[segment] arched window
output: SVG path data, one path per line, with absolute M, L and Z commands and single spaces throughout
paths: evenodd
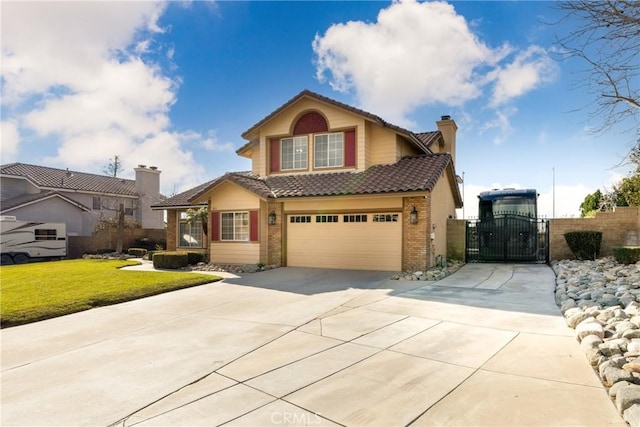
M 293 131 L 293 135 L 298 135 L 315 133 L 328 132 L 328 127 L 327 123 L 325 119 L 320 113 L 316 112 L 309 112 L 300 117 L 295 124 Z

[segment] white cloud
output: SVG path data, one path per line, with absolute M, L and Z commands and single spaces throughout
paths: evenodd
M 555 80 L 559 70 L 558 66 L 549 56 L 545 50 L 538 46 L 531 46 L 523 52 L 519 52 L 511 63 L 497 69 L 488 76 L 490 80 L 495 79 L 491 101 L 491 106 L 499 106 L 538 87 L 543 84 Z
M 408 125 L 407 114 L 419 106 L 440 103 L 451 106 L 459 106 L 482 95 L 486 85 L 494 85 L 494 98 L 496 105 L 502 104 L 533 89 L 552 76 L 539 76 L 550 69 L 550 61 L 543 50 L 534 46 L 520 53 L 507 43 L 492 49 L 476 35 L 465 18 L 457 13 L 452 5 L 440 1 L 418 3 L 414 0 L 395 1 L 380 11 L 376 23 L 353 21 L 331 25 L 323 35 L 316 35 L 312 45 L 316 56 L 317 78 L 321 81 L 328 80 L 333 89 L 344 92 L 354 90 L 363 108 L 382 115 L 391 122 Z M 513 52 L 516 57 L 511 64 L 505 63 Z
M 10 121 L 0 121 L 0 137 L 1 141 L 0 146 L 0 164 L 5 164 L 13 161 L 16 155 L 20 138 L 16 124 Z
M 480 130 L 480 134 L 490 130 L 497 130 L 497 133 L 493 140 L 494 144 L 499 145 L 509 138 L 509 137 L 513 132 L 510 119 L 517 111 L 517 109 L 513 107 L 506 107 L 499 110 L 494 110 L 494 118 L 485 122 Z
M 138 164 L 153 164 L 163 170 L 162 185 L 193 183 L 204 171 L 186 146 L 193 143 L 193 149 L 212 149 L 229 150 L 233 148 L 219 143 L 209 135 L 186 131 L 181 133 L 172 131 L 168 113 L 176 100 L 181 78 L 169 75 L 156 64 L 146 59 L 148 54 L 155 53 L 170 59 L 173 55 L 173 46 L 166 52 L 154 52 L 153 35 L 164 31 L 157 23 L 167 4 L 163 2 L 27 2 L 3 2 L 2 101 L 5 109 L 24 130 L 58 144 L 56 156 L 44 160 L 50 163 L 90 171 L 101 171 L 110 158 L 119 154 L 127 175 Z M 17 137 L 12 145 L 3 143 L 3 152 L 18 154 L 19 146 Z

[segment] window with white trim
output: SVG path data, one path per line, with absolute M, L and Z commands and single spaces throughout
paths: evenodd
M 314 167 L 318 168 L 327 167 L 341 167 L 344 163 L 344 135 L 341 131 L 340 133 L 335 133 L 316 135 L 314 137 Z
M 307 136 L 296 136 L 298 137 L 285 138 L 281 139 L 281 169 L 284 170 L 307 169 L 308 165 L 308 153 L 307 148 L 308 144 L 308 140 Z
M 225 212 L 221 213 L 221 240 L 226 241 L 249 241 L 249 212 Z
M 179 211 L 179 223 L 178 227 L 179 247 L 202 248 L 203 238 L 203 230 L 201 221 L 197 220 L 188 224 L 186 211 Z

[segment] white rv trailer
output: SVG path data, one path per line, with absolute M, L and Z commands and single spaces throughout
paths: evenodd
M 0 216 L 0 253 L 2 265 L 27 263 L 32 258 L 64 258 L 67 252 L 66 223 L 44 223 L 18 220 L 13 216 Z

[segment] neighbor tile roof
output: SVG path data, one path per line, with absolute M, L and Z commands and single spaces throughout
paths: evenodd
M 174 197 L 154 207 L 169 207 L 184 206 L 202 196 L 224 181 L 230 181 L 235 183 L 265 199 L 329 196 L 378 194 L 423 191 L 431 191 L 452 159 L 448 153 L 435 154 L 406 157 L 393 164 L 373 166 L 363 172 L 341 172 L 310 174 L 276 175 L 260 177 L 248 172 L 227 173 L 219 178 L 178 195 L 183 202 L 175 205 Z
M 40 188 L 70 191 L 81 191 L 94 193 L 109 194 L 125 196 L 137 196 L 135 181 L 132 180 L 93 174 L 34 165 L 22 163 L 12 163 L 0 166 L 0 176 L 24 177 L 36 186 Z
M 21 195 L 10 199 L 3 200 L 1 204 L 1 211 L 4 212 L 12 210 L 18 207 L 33 203 L 53 197 L 58 197 L 76 206 L 85 211 L 90 211 L 91 209 L 85 205 L 78 202 L 67 197 L 66 196 L 55 191 L 47 191 L 39 193 Z
M 273 118 L 301 98 L 308 97 L 322 101 L 359 115 L 379 124 L 379 125 L 393 130 L 405 136 L 417 147 L 425 153 L 430 153 L 428 146 L 418 135 L 406 129 L 388 122 L 376 115 L 332 99 L 309 90 L 304 90 L 265 117 L 242 134 L 242 137 L 246 139 L 249 138 L 251 133 Z M 237 150 L 238 153 L 244 150 L 255 141 L 250 141 Z M 434 132 L 440 134 L 439 130 Z

